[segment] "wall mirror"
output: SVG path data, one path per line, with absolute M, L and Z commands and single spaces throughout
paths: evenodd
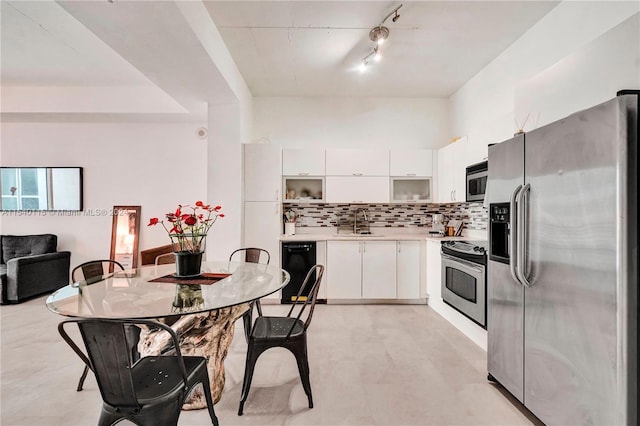
M 1 190 L 0 205 L 0 210 L 5 211 L 83 211 L 83 169 L 79 167 L 0 167 L 0 186 Z
M 141 206 L 114 206 L 113 211 L 112 232 L 110 258 L 121 263 L 125 269 L 137 268 L 138 252 L 138 246 L 140 223 L 140 218 Z

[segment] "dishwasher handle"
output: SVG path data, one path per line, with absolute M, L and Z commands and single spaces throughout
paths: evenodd
M 284 248 L 288 251 L 286 252 L 292 253 L 307 252 L 311 251 L 312 247 L 312 245 L 308 244 L 294 244 L 292 245 L 285 245 Z

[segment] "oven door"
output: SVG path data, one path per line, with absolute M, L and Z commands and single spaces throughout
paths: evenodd
M 441 254 L 442 262 L 441 294 L 444 301 L 486 329 L 486 292 L 485 269 L 484 265 L 474 263 L 445 254 Z

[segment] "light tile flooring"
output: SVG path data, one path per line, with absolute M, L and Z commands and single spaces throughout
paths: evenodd
M 308 409 L 293 356 L 284 350 L 273 349 L 262 355 L 257 364 L 251 391 L 242 417 L 236 416 L 243 375 L 246 346 L 238 321 L 235 337 L 226 360 L 226 386 L 221 400 L 215 407 L 221 425 L 525 425 L 541 424 L 498 386 L 486 381 L 486 353 L 425 305 L 318 305 L 309 332 L 309 356 L 315 409 Z M 24 425 L 91 425 L 97 423 L 102 399 L 91 373 L 82 392 L 74 391 L 82 368 L 81 362 L 59 336 L 56 327 L 61 318 L 47 310 L 42 297 L 21 304 L 0 307 L 1 329 L 1 389 L 0 422 L 3 426 Z M 179 425 L 210 425 L 207 410 L 183 411 Z M 265 306 L 266 313 L 281 313 L 283 306 Z

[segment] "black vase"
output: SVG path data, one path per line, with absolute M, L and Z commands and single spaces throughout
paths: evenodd
M 195 277 L 199 276 L 201 274 L 202 252 L 195 253 L 186 251 L 181 251 L 179 252 L 174 252 L 176 263 L 176 277 L 184 278 Z

